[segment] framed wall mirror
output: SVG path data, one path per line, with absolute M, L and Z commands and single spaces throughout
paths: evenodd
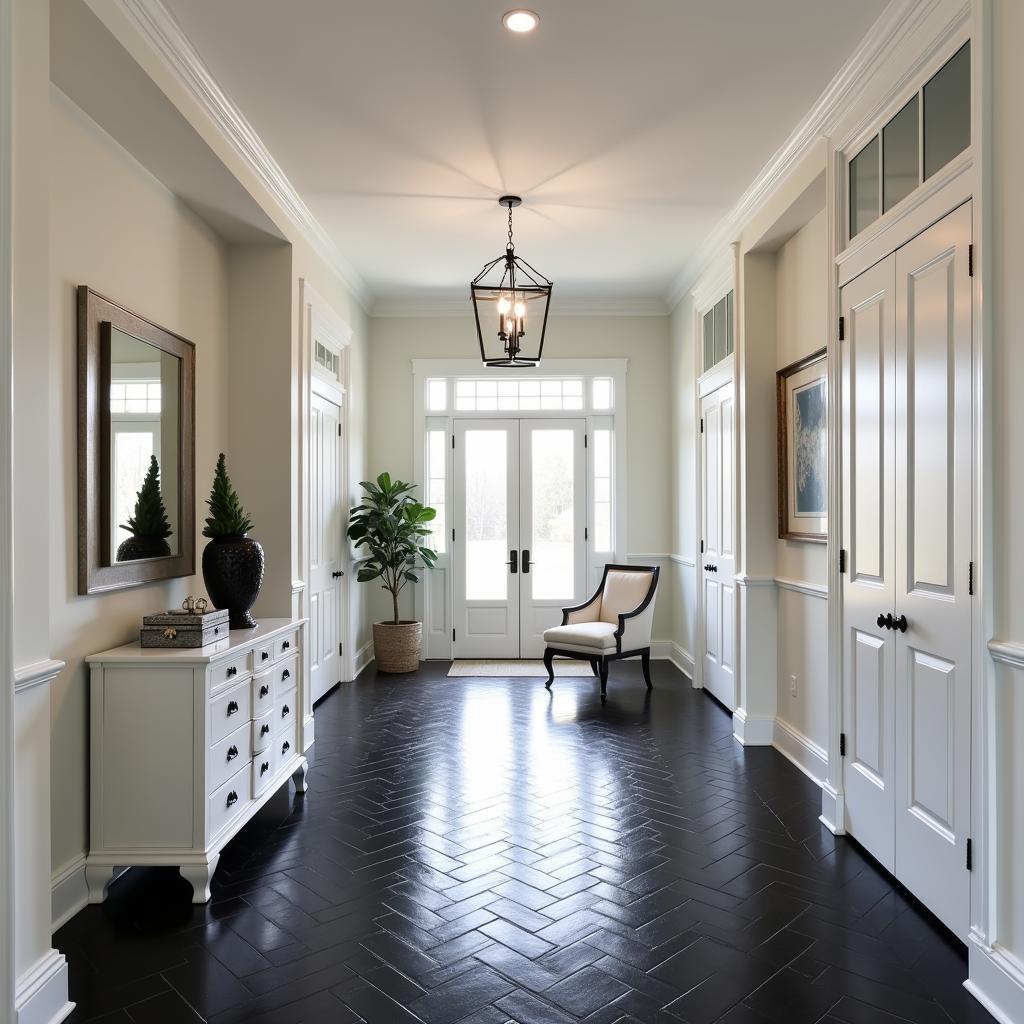
M 151 581 L 195 575 L 194 408 L 195 351 L 192 343 L 83 286 L 78 287 L 78 386 L 79 594 L 90 594 L 140 585 Z

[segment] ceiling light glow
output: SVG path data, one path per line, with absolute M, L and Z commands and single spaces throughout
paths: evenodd
M 524 9 L 514 9 L 506 13 L 502 19 L 503 25 L 512 32 L 519 33 L 526 33 L 532 31 L 537 25 L 540 19 L 534 12 Z

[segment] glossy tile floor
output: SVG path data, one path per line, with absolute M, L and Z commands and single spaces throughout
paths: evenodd
M 729 716 L 666 662 L 654 665 L 655 691 L 647 695 L 636 664 L 615 664 L 605 707 L 591 678 L 560 678 L 550 696 L 539 680 L 446 678 L 447 664 L 431 665 L 413 677 L 365 677 L 333 693 L 318 709 L 310 789 L 304 798 L 284 789 L 223 854 L 210 905 L 193 907 L 188 886 L 171 870 L 133 871 L 113 886 L 106 905 L 88 908 L 58 932 L 55 943 L 70 958 L 74 1021 L 281 1024 L 320 1022 L 522 1024 L 673 1022 L 736 1024 L 991 1021 L 960 986 L 966 974 L 965 952 L 852 843 L 834 838 L 818 824 L 819 791 L 780 755 L 769 749 L 743 749 L 732 740 Z

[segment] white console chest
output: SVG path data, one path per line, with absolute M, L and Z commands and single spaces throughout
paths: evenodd
M 91 685 L 90 849 L 86 870 L 90 902 L 103 902 L 116 867 L 174 865 L 193 886 L 193 903 L 210 900 L 210 882 L 223 847 L 293 773 L 297 789 L 304 792 L 307 763 L 304 753 L 302 647 L 306 620 L 269 619 L 252 629 L 231 631 L 227 639 L 200 649 L 144 649 L 136 642 L 89 657 Z

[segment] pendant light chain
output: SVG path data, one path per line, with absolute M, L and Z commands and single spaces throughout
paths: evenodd
M 508 208 L 508 240 L 507 249 L 510 251 L 514 251 L 513 233 L 513 208 L 511 203 Z

